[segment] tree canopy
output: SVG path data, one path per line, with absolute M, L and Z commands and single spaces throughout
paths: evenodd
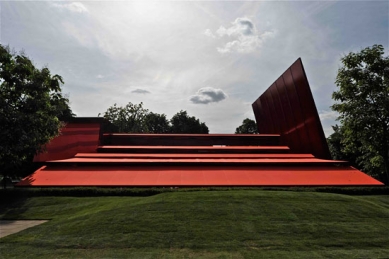
M 256 122 L 254 120 L 247 118 L 243 120 L 242 125 L 241 125 L 235 129 L 235 134 L 258 134 L 258 130 Z
M 147 109 L 143 108 L 143 103 L 137 104 L 133 104 L 130 102 L 124 107 L 117 106 L 116 102 L 113 106 L 108 108 L 106 112 L 104 113 L 103 117 L 112 123 L 117 129 L 110 129 L 106 131 L 136 133 L 143 133 L 147 132 L 147 127 L 145 123 L 145 118 L 148 113 Z
M 4 176 L 13 172 L 25 162 L 29 162 L 36 153 L 43 151 L 45 144 L 58 134 L 61 126 L 61 120 L 74 116 L 68 104 L 68 99 L 64 97 L 61 91 L 61 85 L 64 83 L 62 78 L 58 75 L 51 75 L 49 68 L 36 69 L 31 60 L 22 53 L 17 53 L 10 51 L 9 47 L 0 45 L 0 143 L 0 168 Z
M 143 108 L 143 103 L 137 104 L 132 104 L 130 101 L 126 106 L 120 107 L 115 104 L 107 109 L 103 116 L 113 124 L 111 125 L 106 125 L 104 131 L 107 132 L 140 133 L 209 133 L 208 128 L 205 124 L 200 122 L 197 118 L 189 116 L 186 111 L 181 111 L 174 115 L 170 121 L 167 119 L 165 114 L 160 114 L 151 112 L 147 109 Z
M 174 115 L 170 121 L 171 123 L 171 132 L 174 133 L 191 133 L 204 134 L 208 134 L 209 130 L 205 123 L 199 121 L 199 119 L 198 119 L 193 116 L 189 116 L 186 111 L 181 111 Z
M 375 45 L 366 48 L 356 53 L 352 52 L 345 56 L 341 60 L 342 66 L 338 71 L 336 79 L 336 83 L 338 90 L 333 93 L 332 97 L 336 102 L 331 108 L 339 113 L 340 128 L 334 134 L 341 134 L 340 147 L 340 152 L 347 155 L 353 154 L 360 169 L 378 178 L 385 183 L 389 184 L 389 57 L 384 57 L 384 48 L 380 45 Z M 331 138 L 336 137 L 331 134 Z
M 171 131 L 169 122 L 167 119 L 165 114 L 160 114 L 151 112 L 147 114 L 145 118 L 145 123 L 147 127 L 147 132 L 152 133 L 168 133 Z

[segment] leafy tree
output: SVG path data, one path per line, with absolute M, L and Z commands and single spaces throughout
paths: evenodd
M 140 133 L 208 133 L 208 128 L 204 123 L 200 123 L 200 121 L 194 117 L 189 117 L 186 111 L 181 111 L 172 117 L 169 123 L 165 114 L 160 114 L 151 112 L 143 107 L 143 103 L 137 104 L 132 104 L 130 101 L 126 106 L 120 107 L 115 104 L 107 109 L 103 116 L 112 124 L 103 124 L 103 131 L 106 132 Z
M 358 167 L 357 160 L 357 158 L 362 155 L 361 154 L 358 150 L 354 150 L 354 152 L 352 153 L 346 153 L 343 151 L 345 148 L 345 144 L 343 143 L 344 135 L 343 128 L 338 125 L 334 125 L 336 126 L 332 126 L 332 127 L 334 131 L 327 139 L 327 141 L 332 158 L 336 160 L 344 160 L 350 162 L 354 167 Z M 358 147 L 362 144 L 360 142 L 355 143 Z
M 107 109 L 103 116 L 105 118 L 114 125 L 103 130 L 106 132 L 114 132 L 137 133 L 144 133 L 148 131 L 145 121 L 148 111 L 147 109 L 143 108 L 143 103 L 137 104 L 132 104 L 130 101 L 126 106 L 122 107 L 118 107 L 116 103 L 112 106 Z
M 55 111 L 57 118 L 61 121 L 66 122 L 70 120 L 72 118 L 76 116 L 72 111 L 69 105 L 69 101 L 68 97 L 60 95 L 56 97 L 51 99 L 51 102 Z
M 235 134 L 258 134 L 258 131 L 257 126 L 255 121 L 248 118 L 247 118 L 243 120 L 242 125 L 236 128 Z
M 389 185 L 389 57 L 384 57 L 384 48 L 380 45 L 376 45 L 366 48 L 356 54 L 352 52 L 342 58 L 341 61 L 343 65 L 338 71 L 336 83 L 340 90 L 334 92 L 332 96 L 336 102 L 331 108 L 335 111 L 339 112 L 340 116 L 342 138 L 340 142 L 343 146 L 341 148 L 341 152 L 345 154 L 357 154 L 356 162 L 363 171 L 378 178 L 385 183 Z
M 159 114 L 151 112 L 147 114 L 145 118 L 145 123 L 147 128 L 147 132 L 152 133 L 169 133 L 171 129 L 170 126 L 169 122 L 167 119 L 165 114 Z
M 200 134 L 208 134 L 209 130 L 205 123 L 201 123 L 199 120 L 192 116 L 192 117 L 189 116 L 186 111 L 181 111 L 174 115 L 170 121 L 172 125 L 171 128 L 171 132 L 174 133 Z
M 48 68 L 36 69 L 31 60 L 22 53 L 17 54 L 13 52 L 7 47 L 0 45 L 0 144 L 0 166 L 3 176 L 15 175 L 17 170 L 27 163 L 31 162 L 34 154 L 44 151 L 44 145 L 57 135 L 61 126 L 60 119 L 73 115 L 68 104 L 68 99 L 63 96 L 61 90 L 62 78 L 58 75 L 51 75 Z

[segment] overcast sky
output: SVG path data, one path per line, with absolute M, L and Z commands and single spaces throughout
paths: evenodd
M 382 44 L 388 54 L 389 31 L 389 1 L 263 1 L 245 2 L 207 1 L 203 2 L 191 1 L 158 2 L 100 1 L 65 2 L 33 1 L 0 1 L 0 42 L 18 51 L 23 49 L 37 67 L 47 66 L 53 74 L 60 74 L 64 79 L 63 92 L 69 95 L 71 108 L 79 117 L 96 116 L 114 104 L 123 105 L 143 102 L 145 108 L 157 113 L 164 113 L 169 118 L 180 110 L 186 110 L 189 115 L 197 117 L 209 127 L 211 133 L 233 133 L 246 117 L 254 119 L 251 105 L 298 57 L 302 59 L 326 136 L 332 132 L 331 125 L 335 125 L 336 114 L 329 109 L 332 104 L 331 94 L 336 88 L 334 83 L 341 57 L 351 51 L 358 51 L 374 44 Z

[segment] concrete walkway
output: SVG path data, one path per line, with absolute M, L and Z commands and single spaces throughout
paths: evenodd
M 25 229 L 39 225 L 48 221 L 49 220 L 0 220 L 0 238 L 4 237 L 8 235 L 16 233 Z

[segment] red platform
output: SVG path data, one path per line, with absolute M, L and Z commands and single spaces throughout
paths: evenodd
M 351 186 L 381 185 L 383 184 L 355 169 L 349 167 L 337 168 L 325 166 L 309 167 L 294 167 L 288 168 L 284 166 L 254 168 L 249 166 L 234 167 L 222 166 L 215 167 L 211 166 L 194 167 L 190 166 L 167 166 L 163 167 L 145 166 L 117 166 L 113 168 L 108 168 L 100 166 L 78 167 L 43 167 L 30 176 L 24 179 L 17 186 L 55 187 L 53 186 L 86 186 L 119 187 L 129 186 L 138 187 L 169 187 L 220 186 Z
M 48 153 L 36 156 L 35 161 L 46 164 L 16 185 L 18 187 L 59 187 L 63 186 L 146 187 L 158 186 L 162 187 L 193 186 L 382 186 L 382 183 L 356 169 L 351 167 L 344 161 L 331 160 L 328 147 L 301 60 L 299 59 L 252 104 L 259 131 L 264 134 L 128 134 L 101 133 L 100 128 L 103 118 L 77 118 L 67 124 L 60 136 L 51 141 L 47 147 Z
M 44 166 L 18 184 L 19 187 L 91 186 L 114 187 L 148 187 L 157 186 L 161 187 L 222 186 L 351 186 L 383 185 L 369 176 L 347 165 L 347 162 L 322 159 L 318 159 L 311 154 L 292 154 L 287 146 L 183 146 L 176 140 L 171 143 L 178 146 L 153 146 L 151 140 L 148 146 L 110 146 L 105 142 L 106 134 L 99 142 L 103 145 L 96 149 L 100 152 L 114 151 L 122 153 L 76 153 L 73 158 L 47 161 Z M 150 135 L 144 134 L 144 140 L 139 140 L 140 136 L 137 136 L 138 140 L 146 142 Z M 115 140 L 115 134 L 109 134 L 110 141 Z M 232 135 L 235 144 L 240 135 Z M 210 140 L 216 135 L 209 135 Z M 251 153 L 259 151 L 263 153 Z

